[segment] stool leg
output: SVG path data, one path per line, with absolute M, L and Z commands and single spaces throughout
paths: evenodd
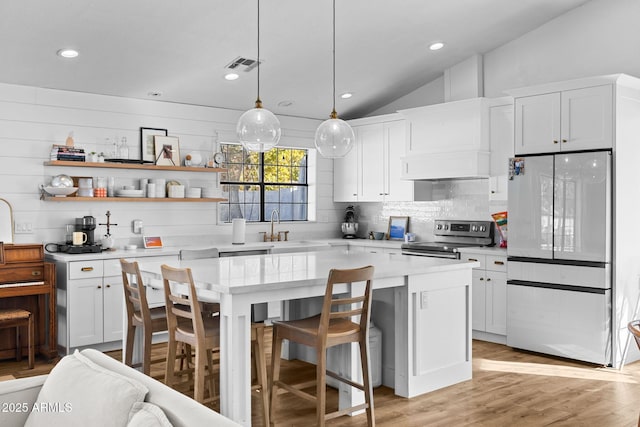
M 22 360 L 22 356 L 20 338 L 20 326 L 16 326 L 16 358 L 17 362 Z
M 33 314 L 30 314 L 28 321 L 28 345 L 29 349 L 28 364 L 29 370 L 34 368 L 35 349 L 34 343 L 35 339 L 34 326 L 34 321 Z
M 266 368 L 266 359 L 264 345 L 264 327 L 258 327 L 256 330 L 256 340 L 254 344 L 254 360 L 256 365 L 257 377 L 258 382 L 261 388 L 261 394 L 263 409 L 264 425 L 267 426 L 270 424 L 269 419 L 269 391 Z
M 271 376 L 269 380 L 269 396 L 270 404 L 269 409 L 270 425 L 273 425 L 274 421 L 274 415 L 276 411 L 276 400 L 278 387 L 276 383 L 279 381 L 280 369 L 280 363 L 282 343 L 283 339 L 278 336 L 278 331 L 277 326 L 274 326 L 272 330 L 273 331 L 272 346 L 272 355 Z

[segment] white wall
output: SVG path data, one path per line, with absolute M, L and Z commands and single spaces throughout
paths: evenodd
M 399 109 L 418 107 L 428 105 L 436 104 L 444 102 L 444 77 L 439 77 L 431 82 L 400 98 L 382 107 L 367 115 L 367 117 L 376 116 L 385 114 L 396 113 Z
M 640 0 L 593 0 L 500 47 L 484 55 L 484 81 L 485 97 L 495 97 L 504 95 L 504 90 L 537 84 L 598 75 L 624 73 L 640 77 L 640 31 L 637 26 L 640 15 Z
M 182 157 L 189 152 L 199 152 L 207 159 L 215 147 L 217 132 L 221 141 L 234 140 L 235 123 L 242 112 L 220 109 L 12 85 L 0 84 L 0 145 L 4 148 L 0 153 L 0 197 L 8 200 L 13 205 L 15 223 L 32 223 L 33 233 L 15 235 L 15 242 L 59 242 L 64 236 L 64 224 L 74 223 L 74 218 L 92 214 L 100 224 L 106 222 L 106 210 L 112 212 L 111 221 L 119 225 L 111 230 L 119 246 L 129 241 L 140 244 L 140 236 L 131 233 L 131 220 L 143 219 L 146 233 L 167 236 L 170 242 L 186 238 L 190 242 L 230 242 L 231 229 L 230 225 L 217 225 L 217 205 L 212 203 L 60 202 L 39 200 L 39 185 L 48 184 L 52 176 L 63 173 L 74 176 L 115 176 L 117 185 L 137 185 L 139 178 L 160 178 L 175 179 L 192 186 L 218 185 L 218 174 L 63 167 L 47 167 L 42 164 L 48 159 L 52 144 L 63 144 L 69 132 L 73 131 L 76 145 L 88 151 L 107 151 L 106 138 L 127 137 L 130 149 L 130 158 L 139 158 L 139 127 L 167 128 L 169 135 L 178 136 Z M 332 199 L 333 178 L 332 161 L 320 158 L 318 162 L 317 183 L 318 221 L 306 224 L 295 223 L 281 224 L 277 229 L 290 231 L 290 239 L 326 236 L 340 236 L 338 223 L 343 214 L 335 208 Z M 319 121 L 280 116 L 283 129 L 282 146 L 313 147 L 313 136 Z M 267 230 L 266 224 L 254 224 L 247 227 L 247 241 L 258 241 L 258 232 Z M 103 225 L 96 230 L 96 237 L 102 236 L 106 230 Z

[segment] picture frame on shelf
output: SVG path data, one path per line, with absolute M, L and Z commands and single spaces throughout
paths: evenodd
M 150 128 L 140 127 L 140 141 L 141 163 L 147 163 L 149 162 L 154 163 L 156 158 L 155 149 L 155 145 L 154 136 L 167 136 L 168 134 L 167 129 L 154 128 Z
M 404 236 L 407 231 L 408 233 L 409 217 L 407 216 L 389 216 L 389 223 L 387 235 L 389 240 L 404 240 Z
M 181 166 L 181 161 L 179 143 L 179 138 L 171 136 L 159 136 L 154 136 L 155 158 L 155 165 Z

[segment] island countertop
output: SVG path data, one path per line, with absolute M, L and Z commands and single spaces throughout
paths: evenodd
M 474 268 L 479 266 L 479 262 L 423 257 L 403 256 L 357 252 L 351 252 L 343 248 L 337 248 L 332 250 L 260 255 L 199 260 L 177 261 L 175 266 L 192 268 L 193 277 L 201 290 L 232 294 L 252 292 L 258 289 L 267 290 L 271 287 L 279 287 L 286 283 L 287 287 L 306 286 L 313 282 L 325 283 L 330 269 L 347 269 L 370 265 L 375 265 L 374 280 L 392 277 Z M 140 259 L 141 270 L 147 273 L 160 273 L 160 262 Z

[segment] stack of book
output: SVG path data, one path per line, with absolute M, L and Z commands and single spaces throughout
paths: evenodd
M 54 144 L 51 151 L 50 160 L 77 161 L 85 162 L 85 154 L 84 149 L 72 146 L 60 145 L 56 145 Z

